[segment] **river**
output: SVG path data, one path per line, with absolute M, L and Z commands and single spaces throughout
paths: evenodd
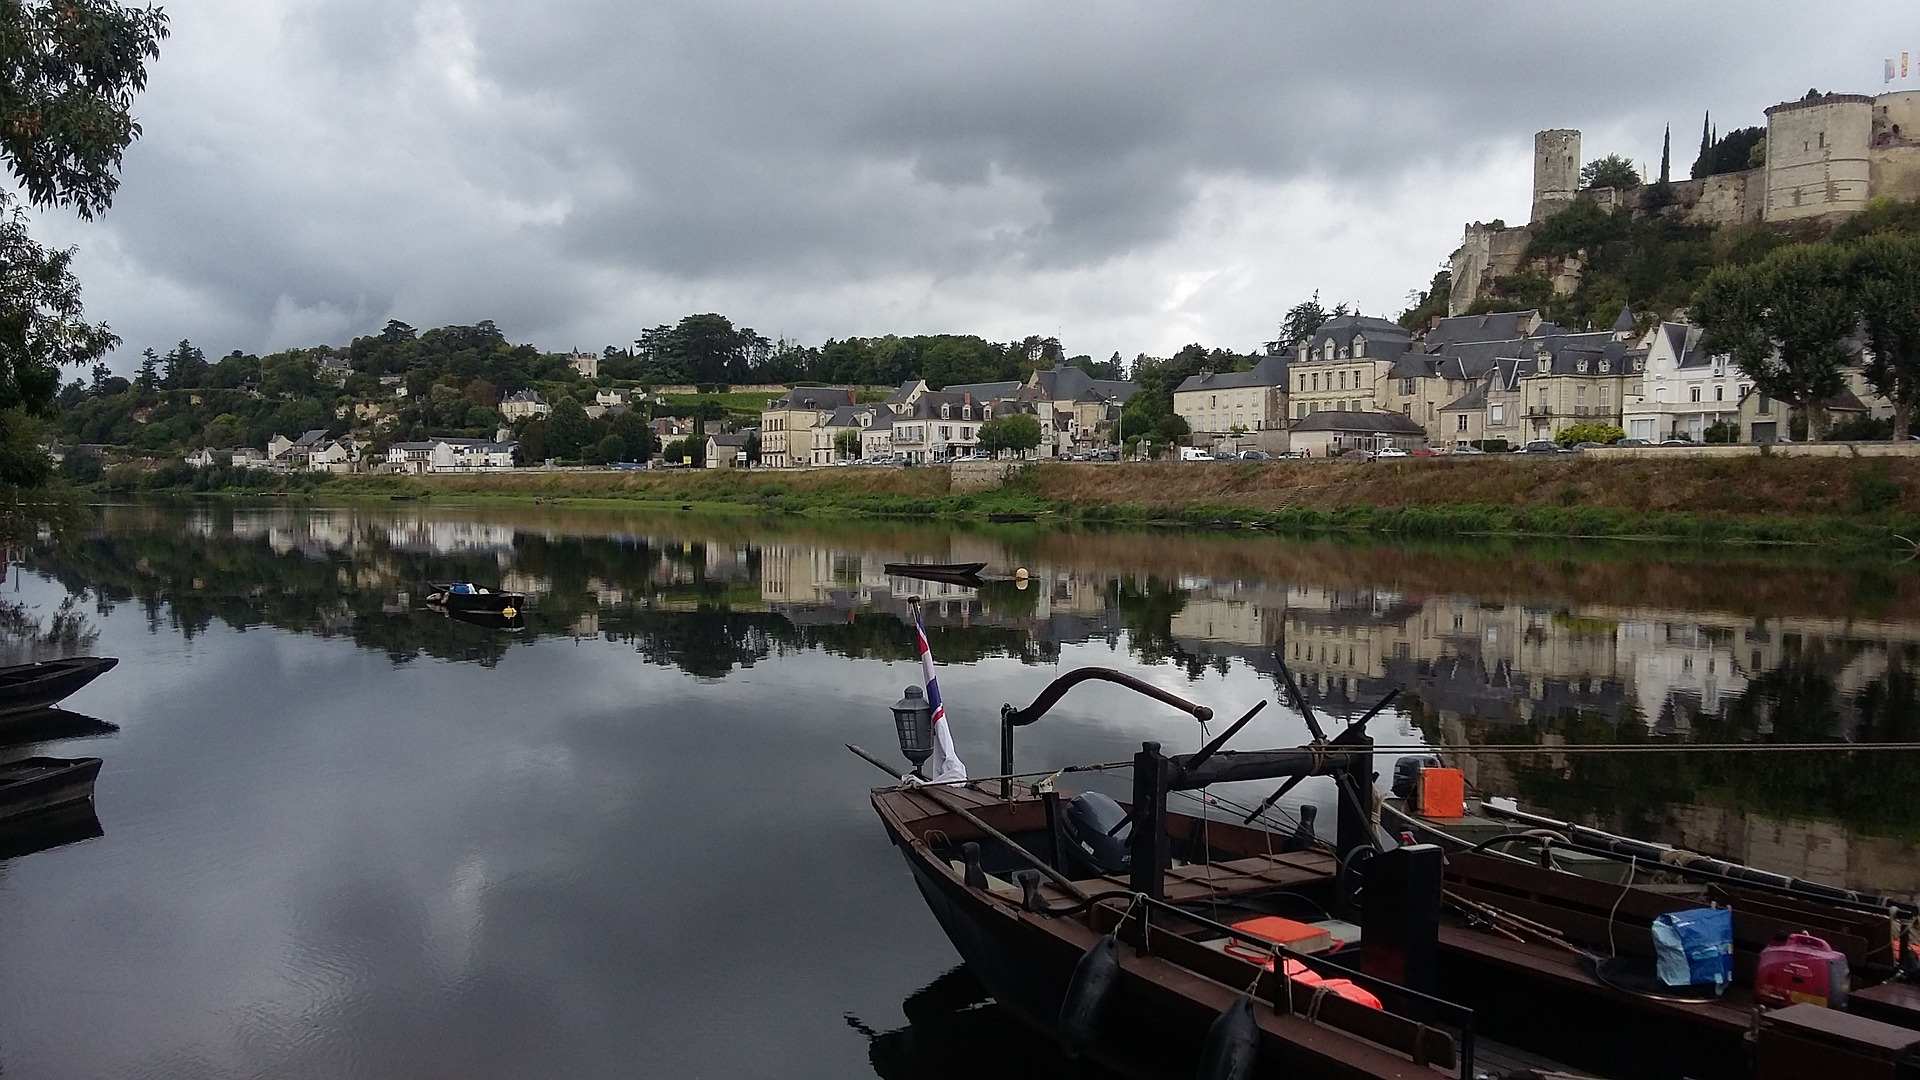
M 1183 531 L 1096 532 L 400 504 L 348 509 L 110 507 L 84 538 L 17 552 L 0 599 L 0 648 L 11 661 L 73 652 L 120 656 L 121 666 L 67 702 L 75 714 L 10 732 L 0 753 L 102 757 L 95 817 L 6 846 L 0 865 L 0 1075 L 41 1077 L 955 1076 L 992 1054 L 998 1074 L 1041 1075 L 1059 1064 L 973 988 L 874 819 L 865 791 L 880 775 L 841 748 L 852 741 L 897 761 L 889 707 L 918 678 L 905 598 L 920 594 L 958 746 L 976 776 L 998 771 L 998 705 L 1027 702 L 1055 675 L 1088 663 L 1119 668 L 1211 705 L 1224 718 L 1273 699 L 1236 747 L 1295 745 L 1308 731 L 1277 691 L 1281 654 L 1321 713 L 1351 720 L 1396 686 L 1403 694 L 1371 729 L 1382 745 L 1530 744 L 1538 754 L 1462 758 L 1473 786 L 1528 807 L 1840 884 L 1920 895 L 1920 800 L 1904 755 L 1569 755 L 1557 749 L 1586 743 L 1920 740 L 1920 574 L 1911 566 L 1793 553 L 1487 540 L 1411 545 Z M 1191 719 L 1112 687 L 1085 685 L 1019 739 L 1022 768 L 1124 758 L 1146 738 L 1186 751 L 1201 740 Z M 422 582 L 464 578 L 529 593 L 524 628 L 513 634 L 452 620 L 421 606 Z M 987 561 L 990 575 L 1031 574 L 973 591 L 888 576 L 885 561 Z M 1312 780 L 1287 801 L 1320 805 L 1331 827 L 1332 786 Z

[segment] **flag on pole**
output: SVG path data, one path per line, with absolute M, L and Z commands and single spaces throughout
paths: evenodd
M 935 782 L 963 781 L 967 778 L 966 768 L 956 753 L 948 725 L 946 713 L 935 673 L 930 647 L 921 618 L 919 605 L 916 600 L 912 605 L 917 652 L 922 666 L 928 704 L 931 709 L 931 725 L 935 743 L 931 761 L 931 779 Z
M 1909 69 L 1909 52 L 1903 49 L 1900 56 L 1900 76 L 1903 80 L 1908 77 Z

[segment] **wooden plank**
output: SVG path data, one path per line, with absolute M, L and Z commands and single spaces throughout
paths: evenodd
M 1159 932 L 1151 918 L 1147 936 L 1152 956 L 1237 991 L 1253 988 L 1254 994 L 1284 1013 L 1304 1013 L 1315 992 L 1273 972 L 1264 972 L 1252 962 L 1171 933 Z M 1328 993 L 1320 1001 L 1318 1019 L 1322 1023 L 1406 1054 L 1414 1061 L 1452 1069 L 1457 1061 L 1457 1049 L 1451 1036 L 1444 1031 Z M 1096 932 L 1108 932 L 1121 920 L 1122 912 L 1104 904 L 1094 907 Z M 1137 947 L 1139 942 L 1138 920 L 1132 920 L 1120 936 Z M 1280 1005 L 1291 989 L 1292 1008 Z
M 1464 954 L 1564 987 L 1583 990 L 1659 1013 L 1680 1013 L 1724 1029 L 1745 1033 L 1750 1027 L 1749 1010 L 1742 1001 L 1725 999 L 1711 1002 L 1669 1002 L 1620 993 L 1595 980 L 1571 955 L 1556 947 L 1498 938 L 1486 932 L 1443 924 L 1440 929 L 1440 945 L 1446 951 Z
M 1457 853 L 1448 857 L 1447 879 L 1468 882 L 1480 887 L 1497 887 L 1588 909 L 1608 912 L 1616 910 L 1621 917 L 1649 922 L 1660 914 L 1702 906 L 1698 900 L 1663 895 L 1632 887 L 1599 882 L 1568 873 L 1552 871 L 1492 856 Z
M 1877 986 L 1855 991 L 1849 997 L 1848 1008 L 1862 1015 L 1911 1028 L 1920 1029 L 1920 988 L 1904 983 L 1884 983 Z

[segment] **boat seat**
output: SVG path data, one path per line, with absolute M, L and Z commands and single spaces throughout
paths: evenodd
M 1020 887 L 1012 882 L 990 873 L 985 874 L 989 891 L 994 894 L 1017 902 L 1021 901 L 1024 895 Z M 961 860 L 949 860 L 949 867 L 964 880 L 966 876 L 966 867 Z

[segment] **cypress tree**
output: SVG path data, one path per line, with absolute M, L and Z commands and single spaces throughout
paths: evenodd
M 1703 127 L 1699 155 L 1690 173 L 1693 178 L 1699 178 L 1707 174 L 1709 170 L 1709 156 L 1711 149 L 1710 124 L 1710 112 L 1703 115 Z
M 1665 127 L 1663 134 L 1663 145 L 1659 179 L 1659 183 L 1666 184 L 1670 182 L 1670 124 Z

